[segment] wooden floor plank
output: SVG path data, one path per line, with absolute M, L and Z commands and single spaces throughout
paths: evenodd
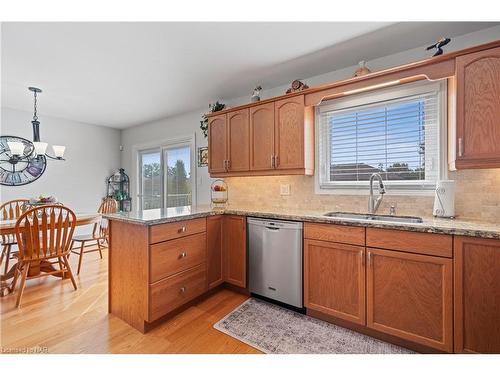
M 0 347 L 11 350 L 38 347 L 47 348 L 49 353 L 241 353 L 261 353 L 252 347 L 214 329 L 212 326 L 249 297 L 227 290 L 221 290 L 185 310 L 143 335 L 119 319 L 107 313 L 107 252 L 104 250 L 105 258 L 101 260 L 97 253 L 91 253 L 84 257 L 81 274 L 75 277 L 77 282 L 78 290 L 74 291 L 69 280 L 62 282 L 58 278 L 50 277 L 27 281 L 21 308 L 15 309 L 15 294 L 0 299 Z M 75 270 L 78 259 L 73 255 L 69 260 Z

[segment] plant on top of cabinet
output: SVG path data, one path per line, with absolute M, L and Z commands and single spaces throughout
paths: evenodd
M 202 119 L 200 122 L 200 127 L 202 131 L 205 138 L 207 138 L 208 134 L 208 118 L 207 114 L 203 114 Z M 226 105 L 218 101 L 217 100 L 215 104 L 209 104 L 209 109 L 211 113 L 212 113 L 224 110 L 226 107 Z

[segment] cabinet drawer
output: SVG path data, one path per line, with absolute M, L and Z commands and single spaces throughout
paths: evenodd
M 192 234 L 204 232 L 206 231 L 206 218 L 195 219 L 182 221 L 171 223 L 164 224 L 154 225 L 150 227 L 150 243 L 156 243 L 181 237 L 184 237 Z
M 305 223 L 304 228 L 304 238 L 335 242 L 365 246 L 365 228 L 359 227 L 347 226 L 331 224 L 325 224 Z
M 150 285 L 149 292 L 149 321 L 153 321 L 202 294 L 207 290 L 206 275 L 206 265 L 203 263 L 193 268 Z
M 366 246 L 370 247 L 394 250 L 422 254 L 452 258 L 453 251 L 452 248 L 453 241 L 451 235 L 425 233 L 421 233 L 405 231 L 390 230 L 374 228 L 366 228 Z
M 206 233 L 201 233 L 194 235 L 176 239 L 155 244 L 150 246 L 150 282 L 152 283 L 164 278 L 193 267 L 206 261 Z

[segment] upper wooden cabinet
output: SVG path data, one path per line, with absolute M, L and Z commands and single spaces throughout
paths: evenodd
M 229 111 L 224 115 L 210 117 L 209 126 L 209 148 L 210 166 L 209 170 L 212 177 L 261 175 L 296 174 L 313 174 L 314 168 L 314 128 L 313 107 L 304 107 L 304 96 L 300 95 L 239 110 Z M 212 148 L 219 147 L 214 157 Z M 214 140 L 217 136 L 221 139 Z M 221 147 L 224 141 L 225 147 Z
M 250 108 L 250 169 L 253 171 L 260 171 L 273 169 L 274 146 L 275 131 L 274 120 L 275 106 L 273 102 Z
M 493 168 L 500 167 L 500 47 L 498 47 L 456 57 L 456 158 L 455 165 L 457 169 L 464 168 Z
M 500 353 L 500 241 L 457 236 L 454 240 L 454 291 L 455 353 Z
M 227 151 L 227 127 L 226 114 L 209 118 L 208 126 L 209 168 L 209 173 L 222 173 L 226 171 L 227 165 L 226 161 Z
M 250 148 L 249 129 L 249 117 L 248 119 L 249 110 L 247 109 L 237 111 L 228 113 L 227 116 L 227 165 L 226 169 L 230 172 L 233 171 L 249 171 L 249 161 L 250 157 L 249 152 Z
M 295 169 L 304 167 L 304 139 L 305 135 L 304 122 L 304 96 L 297 96 L 275 102 L 275 145 L 274 166 L 278 169 Z

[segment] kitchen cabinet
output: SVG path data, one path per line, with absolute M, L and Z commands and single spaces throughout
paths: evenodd
M 223 215 L 218 215 L 216 216 L 211 216 L 207 217 L 207 276 L 208 288 L 211 289 L 221 284 L 224 280 L 224 262 L 222 242 L 222 231 Z
M 255 171 L 269 170 L 274 168 L 274 103 L 272 102 L 250 108 L 250 164 L 250 170 Z
M 223 242 L 225 262 L 225 281 L 230 284 L 246 289 L 247 248 L 246 221 L 246 217 L 242 216 L 228 215 L 224 215 L 223 222 Z
M 495 168 L 500 167 L 500 47 L 496 47 L 456 57 L 456 158 L 455 165 L 457 169 L 464 168 Z
M 277 169 L 289 169 L 304 168 L 304 143 L 305 139 L 304 122 L 304 96 L 297 96 L 281 100 L 275 102 L 275 138 L 274 167 Z
M 367 247 L 367 268 L 366 272 L 367 304 L 367 326 L 375 330 L 447 352 L 453 352 L 453 323 L 452 319 L 453 309 L 452 286 L 452 260 L 448 258 L 377 249 Z
M 455 353 L 500 353 L 500 240 L 482 239 L 456 236 L 454 243 L 454 289 Z
M 222 173 L 226 171 L 227 165 L 227 127 L 226 114 L 209 118 L 208 125 L 208 143 L 209 151 L 208 155 L 209 159 L 209 173 Z
M 304 107 L 304 95 L 297 95 L 273 102 L 269 102 L 247 108 L 229 110 L 222 114 L 209 116 L 209 173 L 213 177 L 264 175 L 312 175 L 314 171 L 314 114 L 313 107 Z
M 330 242 L 306 239 L 304 243 L 304 303 L 306 307 L 329 315 L 363 325 L 365 324 L 365 247 Z
M 249 171 L 250 153 L 250 138 L 248 109 L 238 110 L 227 114 L 227 168 L 226 166 L 228 172 L 237 171 Z

